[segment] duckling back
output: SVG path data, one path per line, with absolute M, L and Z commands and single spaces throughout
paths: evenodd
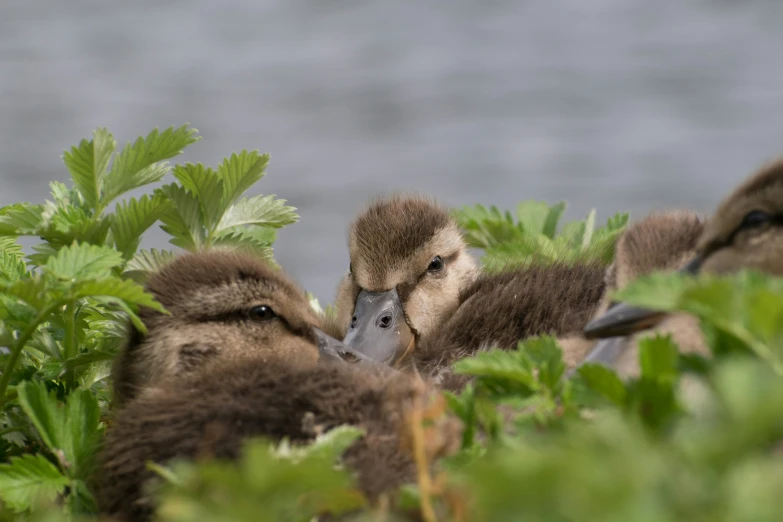
M 542 334 L 563 335 L 581 330 L 598 305 L 604 290 L 604 268 L 596 263 L 560 264 L 548 266 L 530 266 L 481 276 L 461 294 L 459 308 L 437 330 L 433 335 L 423 340 L 414 353 L 414 365 L 425 375 L 431 375 L 446 388 L 460 387 L 466 380 L 451 373 L 450 366 L 458 360 L 491 348 L 512 349 L 524 338 Z
M 207 374 L 196 374 L 173 385 L 148 390 L 119 411 L 107 435 L 101 459 L 103 471 L 98 478 L 98 497 L 102 512 L 126 520 L 148 520 L 154 509 L 154 502 L 143 494 L 145 485 L 155 475 L 146 468 L 147 460 L 162 464 L 173 458 L 204 458 L 237 459 L 244 439 L 256 436 L 264 436 L 277 441 L 285 437 L 293 443 L 308 443 L 321 433 L 343 424 L 356 425 L 366 430 L 366 435 L 349 448 L 344 456 L 344 463 L 358 473 L 358 486 L 372 500 L 406 482 L 415 480 L 415 467 L 409 453 L 403 450 L 400 436 L 404 411 L 415 397 L 425 393 L 425 388 L 412 376 L 380 374 L 350 366 L 296 368 L 277 362 L 266 364 L 255 361 L 212 368 Z

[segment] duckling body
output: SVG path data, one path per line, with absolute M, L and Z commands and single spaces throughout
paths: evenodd
M 542 333 L 562 334 L 579 331 L 593 312 L 601 297 L 603 289 L 603 267 L 589 263 L 512 269 L 500 274 L 482 274 L 470 254 L 457 224 L 446 209 L 425 198 L 410 196 L 394 196 L 376 201 L 351 224 L 349 235 L 351 268 L 338 289 L 338 321 L 347 333 L 343 342 L 377 360 L 397 366 L 413 366 L 425 375 L 443 378 L 454 361 L 494 345 L 511 349 L 521 338 Z
M 604 288 L 604 267 L 586 263 L 572 265 L 560 264 L 519 268 L 496 274 L 482 275 L 461 294 L 458 308 L 438 329 L 435 334 L 423 340 L 413 355 L 413 364 L 422 374 L 432 377 L 446 389 L 460 388 L 467 379 L 451 374 L 451 365 L 458 360 L 489 348 L 515 349 L 520 339 L 541 334 L 562 335 L 580 332 L 600 302 Z
M 143 393 L 118 415 L 106 438 L 98 500 L 105 513 L 127 521 L 148 519 L 154 510 L 154 503 L 143 495 L 143 486 L 155 475 L 145 467 L 147 460 L 163 464 L 174 458 L 201 458 L 237 459 L 240 455 L 243 440 L 256 436 L 264 436 L 276 441 L 286 437 L 294 444 L 311 442 L 319 434 L 342 424 L 350 424 L 363 428 L 367 434 L 349 448 L 344 456 L 345 465 L 357 472 L 357 486 L 372 500 L 406 482 L 415 481 L 415 466 L 409 454 L 402 449 L 399 433 L 405 401 L 422 390 L 414 381 L 400 374 L 390 379 L 389 374 L 379 374 L 352 366 L 294 368 L 288 364 L 277 362 L 266 364 L 256 360 L 249 363 L 237 362 L 215 367 L 206 375 L 196 374 L 186 377 L 178 383 Z
M 704 228 L 696 245 L 695 254 L 687 266 L 687 272 L 731 273 L 743 269 L 753 269 L 776 276 L 783 275 L 783 229 L 780 224 L 783 213 L 783 157 L 768 163 L 745 181 L 722 201 Z M 669 321 L 672 316 L 620 303 L 605 314 L 587 325 L 585 332 L 587 336 L 595 338 L 633 334 L 652 325 L 661 325 L 661 321 Z
M 275 441 L 285 437 L 303 443 L 340 424 L 352 424 L 364 428 L 367 433 L 348 450 L 345 462 L 359 474 L 359 486 L 371 499 L 412 478 L 412 460 L 400 445 L 400 421 L 414 399 L 429 396 L 431 390 L 420 380 L 379 365 L 348 364 L 344 361 L 361 360 L 361 356 L 319 332 L 319 322 L 304 295 L 281 271 L 273 270 L 251 257 L 223 252 L 188 254 L 173 262 L 150 280 L 148 287 L 172 314 L 143 313 L 148 335 L 131 340 L 116 367 L 118 406 L 100 458 L 101 468 L 96 480 L 99 505 L 103 513 L 124 520 L 147 520 L 154 510 L 154 502 L 143 494 L 145 483 L 152 478 L 144 463 L 148 460 L 164 465 L 171 458 L 194 458 L 206 454 L 229 459 L 237 458 L 244 438 L 263 435 Z M 191 367 L 184 364 L 194 343 L 208 347 L 208 356 L 198 358 Z M 340 356 L 330 358 L 335 364 L 321 364 L 324 353 L 338 345 Z M 163 371 L 155 372 L 154 365 L 164 365 Z M 443 433 L 457 429 L 450 423 Z

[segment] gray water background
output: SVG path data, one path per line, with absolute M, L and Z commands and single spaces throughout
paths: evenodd
M 332 301 L 337 280 L 348 266 L 345 226 L 372 195 L 399 189 L 429 192 L 448 205 L 479 203 L 511 208 L 522 199 L 567 200 L 567 219 L 578 219 L 596 206 L 600 220 L 619 210 L 630 210 L 636 218 L 652 210 L 681 205 L 708 212 L 730 188 L 766 160 L 783 152 L 783 1 L 777 0 L 480 0 L 187 0 L 0 0 L 0 206 L 22 200 L 40 202 L 48 195 L 48 181 L 69 179 L 60 154 L 99 126 L 107 126 L 121 144 L 154 128 L 191 122 L 204 138 L 179 159 L 214 165 L 231 152 L 253 147 L 273 154 L 268 174 L 253 191 L 280 195 L 298 208 L 302 221 L 279 232 L 275 257 L 299 282 L 323 301 Z M 166 235 L 155 227 L 143 245 L 166 248 Z

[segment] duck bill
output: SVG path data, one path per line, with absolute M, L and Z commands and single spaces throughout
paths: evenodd
M 352 349 L 373 360 L 393 366 L 397 365 L 412 351 L 415 345 L 415 336 L 405 319 L 402 303 L 395 289 L 384 292 L 376 293 L 362 290 L 357 297 L 354 308 L 354 314 L 348 331 L 343 341 L 347 345 Z
M 315 326 L 313 329 L 317 339 L 320 358 L 318 362 L 329 363 L 344 363 L 361 364 L 377 366 L 377 362 L 361 353 L 360 353 L 336 339 L 330 336 Z
M 616 303 L 604 315 L 588 323 L 584 329 L 584 334 L 587 339 L 601 339 L 629 335 L 658 325 L 667 313 L 630 305 L 626 303 Z M 680 273 L 695 275 L 699 272 L 702 260 L 697 256 L 680 269 Z

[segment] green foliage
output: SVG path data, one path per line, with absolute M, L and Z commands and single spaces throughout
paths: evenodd
M 310 446 L 295 448 L 284 442 L 276 448 L 264 440 L 248 441 L 245 446 L 245 454 L 238 467 L 219 461 L 196 466 L 187 462 L 179 463 L 170 470 L 161 470 L 168 483 L 162 492 L 162 502 L 159 512 L 162 520 L 182 522 L 207 520 L 258 521 L 271 521 L 285 520 L 307 522 L 317 515 L 327 513 L 336 515 L 350 512 L 366 506 L 366 499 L 355 487 L 350 473 L 339 464 L 339 458 L 345 449 L 362 434 L 361 430 L 350 427 L 339 427 L 320 437 Z
M 269 156 L 246 151 L 230 156 L 214 171 L 199 165 L 168 165 L 167 161 L 198 140 L 195 129 L 186 126 L 151 132 L 116 152 L 116 141 L 106 129 L 95 130 L 92 140 L 83 140 L 64 154 L 63 160 L 73 182 L 72 189 L 59 182 L 51 183 L 51 200 L 41 204 L 17 203 L 0 209 L 0 521 L 9 513 L 26 518 L 35 507 L 39 518 L 58 519 L 63 513 L 70 519 L 97 511 L 88 483 L 104 427 L 102 421 L 110 396 L 110 363 L 127 337 L 129 321 L 141 330 L 145 329 L 138 316 L 140 306 L 166 312 L 142 286 L 147 274 L 174 258 L 174 251 L 139 250 L 143 233 L 158 222 L 173 235 L 172 243 L 193 250 L 212 247 L 252 249 L 271 259 L 275 230 L 298 219 L 292 208 L 273 196 L 239 197 L 263 176 Z M 136 198 L 115 201 L 128 191 L 159 181 L 172 169 L 178 181 Z M 34 236 L 41 239 L 27 256 L 16 240 L 21 236 Z M 167 225 L 173 220 L 191 224 L 178 230 Z M 183 201 L 189 202 L 184 213 L 179 210 Z M 184 241 L 191 236 L 199 238 L 198 243 Z
M 407 484 L 399 492 L 400 503 L 411 510 L 433 505 L 426 521 L 582 521 L 586 522 L 777 521 L 783 508 L 783 323 L 783 282 L 762 274 L 745 272 L 730 276 L 653 274 L 628 285 L 615 297 L 639 306 L 697 316 L 713 356 L 682 355 L 672 337 L 650 335 L 639 342 L 640 376 L 624 380 L 605 367 L 589 363 L 568 376 L 557 340 L 547 336 L 523 340 L 514 351 L 491 350 L 457 362 L 454 371 L 474 378 L 460 394 L 445 394 L 448 411 L 463 422 L 460 451 L 437 463 L 435 485 Z M 140 329 L 139 307 L 164 310 L 141 286 L 147 274 L 170 260 L 175 252 L 139 249 L 143 233 L 159 221 L 174 245 L 185 249 L 242 248 L 270 258 L 277 229 L 298 220 L 293 208 L 273 196 L 245 196 L 246 191 L 263 177 L 269 156 L 245 151 L 226 158 L 216 169 L 187 163 L 169 168 L 165 162 L 197 139 L 192 128 L 157 130 L 116 152 L 114 137 L 102 128 L 63 156 L 74 187 L 51 183 L 51 200 L 40 204 L 19 203 L 0 208 L 0 520 L 95 520 L 96 503 L 88 486 L 103 433 L 109 393 L 109 364 L 127 335 L 130 320 Z M 159 520 L 310 520 L 327 512 L 351 520 L 391 520 L 388 510 L 371 510 L 340 456 L 362 433 L 356 428 L 335 427 L 307 446 L 249 440 L 239 462 L 210 461 L 149 464 L 163 478 L 158 482 Z M 484 249 L 486 269 L 559 261 L 593 260 L 606 264 L 629 216 L 620 213 L 596 230 L 594 211 L 584 220 L 559 226 L 566 205 L 525 201 L 512 213 L 476 206 L 455 212 L 472 246 Z M 162 180 L 170 170 L 175 180 L 137 198 L 115 201 L 129 190 Z M 42 238 L 27 255 L 16 241 L 21 235 Z M 308 296 L 316 312 L 333 316 L 334 308 L 322 309 L 315 298 Z M 435 437 L 438 430 L 430 426 L 421 431 Z
M 538 201 L 526 201 L 519 204 L 514 215 L 509 211 L 501 211 L 494 206 L 487 208 L 481 205 L 461 208 L 453 212 L 464 232 L 469 246 L 484 249 L 485 254 L 482 260 L 485 270 L 495 272 L 514 266 L 524 266 L 530 264 L 550 264 L 554 262 L 596 261 L 608 265 L 613 258 L 615 241 L 628 222 L 629 214 L 617 214 L 611 217 L 603 227 L 595 228 L 595 210 L 591 211 L 584 220 L 567 223 L 558 232 L 558 225 L 566 207 L 564 202 L 551 205 Z

